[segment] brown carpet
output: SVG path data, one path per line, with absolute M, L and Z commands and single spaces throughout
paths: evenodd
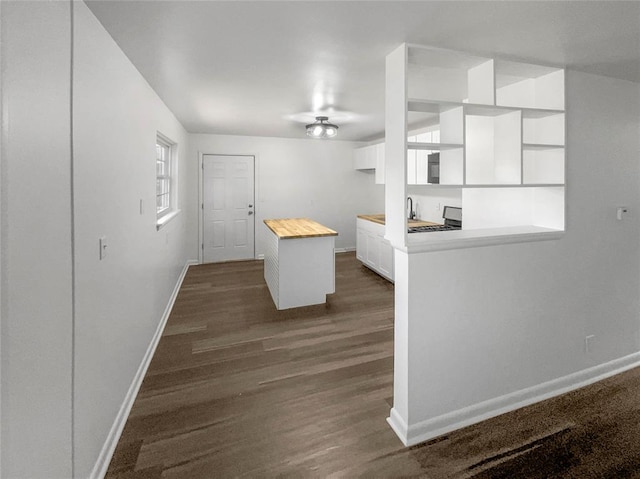
M 531 479 L 564 478 L 640 478 L 640 367 L 593 385 L 469 427 L 421 445 L 411 448 L 412 454 L 420 463 L 428 477 L 490 479 L 526 478 Z

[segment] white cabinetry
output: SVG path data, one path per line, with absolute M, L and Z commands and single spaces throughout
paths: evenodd
M 324 229 L 317 235 L 290 235 L 282 232 L 281 225 L 301 223 L 299 218 L 290 220 L 264 220 L 267 227 L 265 239 L 264 277 L 277 310 L 326 303 L 326 295 L 335 293 L 335 238 L 336 232 L 314 222 L 317 227 Z M 310 219 L 302 226 L 309 228 Z
M 377 273 L 393 282 L 394 277 L 393 272 L 393 257 L 394 253 L 393 249 L 388 241 L 384 239 L 385 227 L 384 225 L 360 218 L 357 218 L 357 233 L 356 258 L 368 267 Z
M 425 241 L 442 241 L 438 238 L 473 238 L 473 230 L 479 230 L 477 236 L 484 238 L 503 235 L 559 233 L 564 230 L 565 192 L 565 153 L 564 70 L 560 68 L 478 57 L 458 52 L 413 45 L 403 45 L 387 57 L 386 140 L 387 155 L 395 164 L 387 166 L 387 223 L 394 231 L 389 237 L 403 245 Z M 404 203 L 407 195 L 407 184 L 420 186 L 424 195 L 437 195 L 438 188 L 456 188 L 461 192 L 463 213 L 463 230 L 439 234 L 421 233 L 407 235 Z M 424 179 L 425 152 L 439 152 L 439 184 L 429 184 Z M 439 131 L 438 139 L 410 135 L 410 131 L 425 125 Z M 390 189 L 390 174 L 395 179 Z
M 367 238 L 368 231 L 360 226 L 360 221 L 364 221 L 357 218 L 357 226 L 356 249 L 356 258 L 360 261 L 364 263 L 366 262 Z
M 355 170 L 375 170 L 375 184 L 384 184 L 385 172 L 385 143 L 379 143 L 372 145 L 366 146 L 354 149 L 353 160 Z
M 394 280 L 394 271 L 393 267 L 394 263 L 394 252 L 393 248 L 389 242 L 382 237 L 379 237 L 379 255 L 378 272 L 383 276 L 392 281 Z
M 376 153 L 376 159 L 375 182 L 377 184 L 385 184 L 385 143 L 380 143 L 375 145 Z
M 361 147 L 354 150 L 354 155 L 353 159 L 354 163 L 354 169 L 358 170 L 362 170 L 375 169 L 377 161 L 377 153 L 375 147 L 377 145 L 371 145 L 369 146 Z

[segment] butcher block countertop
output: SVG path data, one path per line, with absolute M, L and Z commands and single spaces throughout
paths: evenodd
M 264 221 L 268 228 L 281 239 L 309 238 L 312 237 L 337 236 L 337 232 L 322 225 L 317 222 L 307 218 L 286 218 L 282 219 L 268 219 Z
M 385 225 L 385 214 L 377 214 L 375 215 L 359 215 L 356 217 L 366 220 L 383 225 Z
M 359 215 L 356 217 L 366 220 L 383 225 L 385 225 L 385 214 L 376 214 L 374 215 Z M 440 223 L 435 223 L 426 221 L 418 220 L 408 220 L 408 226 L 428 226 L 437 225 Z

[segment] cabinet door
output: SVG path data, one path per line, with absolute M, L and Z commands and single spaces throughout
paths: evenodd
M 357 228 L 356 249 L 356 258 L 362 262 L 366 262 L 367 252 L 367 234 L 363 229 Z
M 359 170 L 370 170 L 376 168 L 376 145 L 371 145 L 364 147 L 358 148 L 353 151 L 353 159 L 354 169 Z
M 377 146 L 375 145 L 370 145 L 365 148 L 366 152 L 366 165 L 368 169 L 375 169 L 376 165 L 377 157 Z
M 385 184 L 385 145 L 386 144 L 382 143 L 377 145 L 376 146 L 377 155 L 376 158 L 375 183 L 378 184 Z
M 353 150 L 353 165 L 356 170 L 365 168 L 365 153 L 366 153 L 364 148 L 358 148 Z
M 394 270 L 393 266 L 394 262 L 394 252 L 393 248 L 389 242 L 381 238 L 380 241 L 380 246 L 379 250 L 380 254 L 379 261 L 379 272 L 384 276 L 391 280 L 395 279 L 394 278 Z
M 366 254 L 366 263 L 373 268 L 377 270 L 379 263 L 379 253 L 380 241 L 378 236 L 371 233 L 367 233 L 366 238 L 367 243 Z

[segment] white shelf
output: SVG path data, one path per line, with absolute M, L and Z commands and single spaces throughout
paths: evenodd
M 439 113 L 446 110 L 457 107 L 462 105 L 460 103 L 448 102 L 441 102 L 428 100 L 414 99 L 408 99 L 408 112 L 435 113 Z
M 430 99 L 409 98 L 408 103 L 408 111 L 412 112 L 431 113 L 440 113 L 455 108 L 463 107 L 465 114 L 471 115 L 488 116 L 496 116 L 515 111 L 521 111 L 523 118 L 542 118 L 553 115 L 564 114 L 564 110 L 555 109 L 507 106 L 461 102 L 445 101 Z
M 463 148 L 465 145 L 461 144 L 435 143 L 419 142 L 407 142 L 407 148 L 413 150 L 445 150 L 450 149 Z
M 530 150 L 534 151 L 545 150 L 564 149 L 565 147 L 564 145 L 554 144 L 539 144 L 527 143 L 523 143 L 522 147 L 523 147 L 524 150 Z
M 515 243 L 561 239 L 564 234 L 563 230 L 549 228 L 533 225 L 523 225 L 500 228 L 492 228 L 468 230 L 459 230 L 436 232 L 407 233 L 407 239 L 406 252 L 411 253 L 457 249 Z
M 439 113 L 456 108 L 464 107 L 467 114 L 481 114 L 489 116 L 493 116 L 511 111 L 519 110 L 517 108 L 509 107 L 497 107 L 494 105 L 463 102 L 457 102 L 441 100 L 410 98 L 408 101 L 408 111 L 428 113 Z
M 554 109 L 534 108 L 515 108 L 521 111 L 523 118 L 544 118 L 550 116 L 563 114 L 566 112 L 563 110 Z M 508 108 L 506 107 L 499 107 L 502 108 Z
M 429 189 L 450 188 L 473 189 L 479 189 L 484 188 L 489 189 L 512 188 L 521 188 L 558 187 L 565 187 L 564 183 L 537 183 L 527 182 L 529 183 L 505 184 L 424 184 L 410 185 Z
M 533 187 L 540 188 L 544 187 L 545 188 L 564 188 L 566 184 L 562 183 L 538 183 L 528 182 L 521 185 L 522 187 L 533 188 Z
M 490 117 L 500 116 L 506 114 L 520 111 L 519 108 L 508 107 L 504 107 L 492 105 L 474 104 L 466 103 L 462 105 L 465 115 L 479 116 Z

